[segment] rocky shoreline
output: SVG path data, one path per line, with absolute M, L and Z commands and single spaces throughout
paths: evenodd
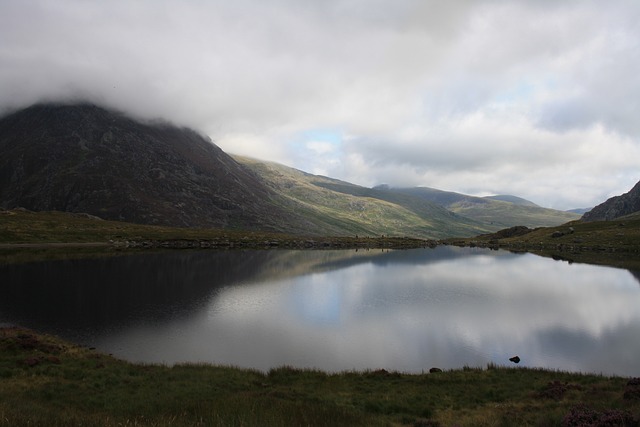
M 152 249 L 263 249 L 275 248 L 296 249 L 401 249 L 432 247 L 438 246 L 438 242 L 434 240 L 427 240 L 404 237 L 399 238 L 395 237 L 333 238 L 329 237 L 317 238 L 298 238 L 294 237 L 280 238 L 258 239 L 248 237 L 236 238 L 223 238 L 214 239 L 177 239 L 157 240 L 153 239 L 131 240 L 112 240 L 108 243 L 113 247 L 121 249 L 131 248 Z

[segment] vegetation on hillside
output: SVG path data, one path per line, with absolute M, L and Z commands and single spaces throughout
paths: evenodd
M 434 239 L 455 236 L 472 236 L 484 232 L 495 231 L 497 228 L 455 214 L 434 203 L 405 194 L 376 190 L 321 176 L 309 174 L 283 165 L 236 156 L 237 160 L 252 170 L 263 179 L 266 185 L 279 195 L 281 207 L 297 213 L 335 234 L 355 234 L 405 236 Z
M 253 170 L 283 200 L 282 205 L 311 219 L 316 223 L 323 224 L 330 220 L 343 231 L 364 233 L 406 235 L 427 238 L 467 237 L 516 225 L 524 225 L 532 227 L 557 225 L 580 218 L 578 214 L 543 208 L 516 196 L 496 196 L 492 198 L 483 198 L 426 188 L 391 188 L 384 186 L 369 188 L 330 178 L 306 173 L 283 165 L 236 156 L 236 160 Z
M 344 425 L 363 426 L 412 425 L 416 426 L 583 425 L 636 425 L 640 419 L 640 380 L 522 368 L 492 366 L 412 375 L 382 370 L 362 372 L 329 373 L 280 367 L 266 372 L 205 365 L 139 365 L 130 363 L 27 330 L 16 328 L 1 328 L 0 337 L 0 426 L 206 426 L 327 426 Z
M 463 194 L 422 187 L 398 189 L 393 191 L 401 192 L 417 197 L 432 201 L 457 214 L 488 225 L 493 231 L 519 225 L 530 227 L 541 227 L 556 226 L 580 218 L 579 214 L 540 207 L 529 201 L 513 196 L 506 196 L 476 197 Z

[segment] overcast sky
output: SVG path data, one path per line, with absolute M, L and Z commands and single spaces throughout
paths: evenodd
M 592 206 L 630 189 L 640 178 L 640 1 L 536 0 L 507 1 L 357 0 L 196 0 L 176 1 L 0 0 L 0 113 L 44 100 L 83 98 L 147 118 L 162 118 L 200 130 L 227 152 L 248 155 L 363 185 L 425 186 L 477 195 L 512 194 L 558 209 Z

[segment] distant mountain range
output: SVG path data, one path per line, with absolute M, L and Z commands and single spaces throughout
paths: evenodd
M 610 198 L 583 215 L 582 220 L 585 221 L 600 221 L 611 220 L 639 212 L 640 210 L 640 182 L 638 182 L 630 191 L 621 195 Z
M 593 208 L 577 208 L 568 210 L 566 211 L 582 215 L 591 210 Z
M 390 191 L 399 192 L 433 202 L 455 213 L 498 229 L 506 228 L 518 225 L 525 225 L 529 227 L 542 227 L 558 225 L 569 221 L 579 219 L 579 214 L 543 208 L 530 201 L 514 196 L 504 195 L 484 197 L 478 197 L 452 192 L 444 191 L 426 187 L 416 187 L 414 188 L 405 188 L 387 189 Z
M 513 196 L 476 197 L 422 187 L 416 188 L 363 187 L 330 178 L 313 175 L 278 164 L 227 155 L 207 138 L 191 130 L 164 123 L 142 123 L 119 113 L 89 104 L 40 104 L 0 118 L 0 207 L 6 209 L 21 207 L 35 211 L 52 210 L 87 213 L 104 218 L 138 223 L 192 227 L 218 227 L 272 231 L 312 235 L 401 235 L 430 238 L 475 235 L 517 225 L 532 227 L 557 225 L 578 218 L 577 214 L 542 208 L 529 201 Z
M 310 174 L 280 164 L 236 156 L 237 160 L 263 179 L 270 189 L 280 196 L 281 206 L 301 215 L 335 234 L 384 235 L 438 238 L 450 236 L 471 236 L 494 229 L 491 226 L 456 214 L 435 203 L 398 192 L 373 189 L 326 177 Z

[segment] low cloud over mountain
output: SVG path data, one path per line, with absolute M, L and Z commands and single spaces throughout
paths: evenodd
M 638 54 L 640 2 L 627 0 L 561 2 L 518 0 L 513 1 L 345 0 L 302 2 L 296 0 L 262 1 L 126 1 L 90 2 L 74 0 L 7 1 L 0 6 L 0 93 L 0 111 L 22 108 L 42 100 L 88 99 L 142 118 L 166 117 L 208 134 L 225 152 L 256 157 L 370 187 L 384 182 L 399 187 L 425 186 L 474 195 L 517 194 L 542 206 L 563 209 L 593 205 L 631 187 L 639 179 L 636 159 L 640 158 L 640 123 L 637 119 L 640 97 L 640 58 Z

